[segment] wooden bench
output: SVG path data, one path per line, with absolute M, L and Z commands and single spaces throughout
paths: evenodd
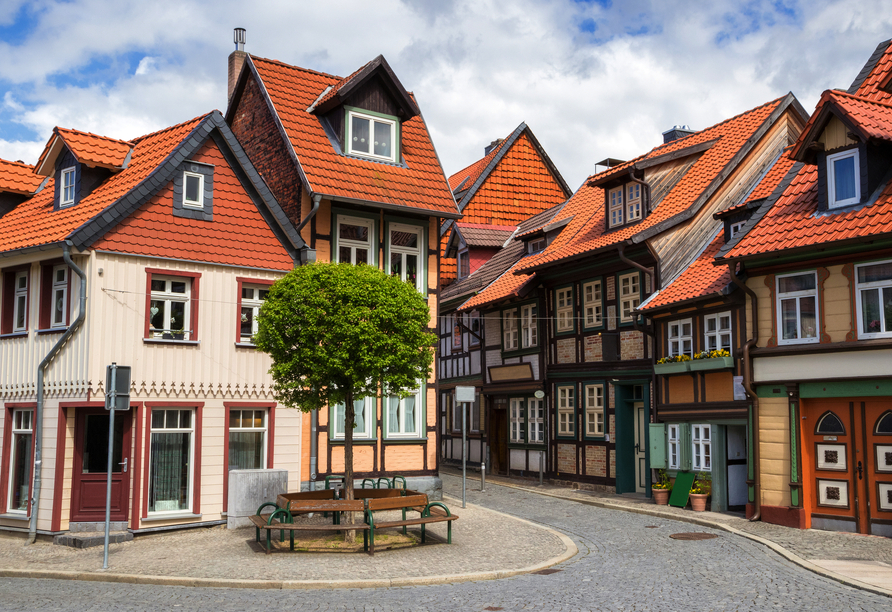
M 370 527 L 368 535 L 369 545 L 368 551 L 370 555 L 374 555 L 374 538 L 376 529 L 402 527 L 403 533 L 407 534 L 407 526 L 420 525 L 421 529 L 421 542 L 425 544 L 426 536 L 425 528 L 427 524 L 442 522 L 447 522 L 448 527 L 447 536 L 447 543 L 451 544 L 451 537 L 452 521 L 459 519 L 457 515 L 451 514 L 448 508 L 440 502 L 428 502 L 427 495 L 414 492 L 411 494 L 379 498 L 366 499 L 366 522 Z M 374 519 L 374 512 L 384 510 L 402 510 L 402 520 L 396 521 L 385 521 L 376 523 Z M 419 512 L 420 516 L 413 518 L 407 518 L 406 511 L 414 511 Z
M 300 514 L 315 512 L 333 512 L 333 524 L 317 523 L 294 523 L 294 514 L 289 508 L 280 508 L 270 501 L 260 507 L 255 515 L 249 517 L 255 526 L 257 542 L 263 544 L 260 536 L 261 530 L 266 531 L 266 539 L 265 548 L 268 555 L 271 551 L 271 532 L 277 530 L 281 532 L 280 541 L 284 542 L 286 531 L 290 532 L 290 550 L 294 551 L 294 531 L 345 531 L 352 530 L 363 531 L 364 541 L 364 551 L 369 552 L 369 539 L 368 535 L 372 528 L 368 523 L 360 523 L 340 524 L 340 512 L 364 512 L 364 502 L 360 500 L 305 500 L 293 500 L 288 505 L 295 507 L 295 513 Z M 273 506 L 277 509 L 269 514 L 263 514 L 263 509 L 268 506 Z

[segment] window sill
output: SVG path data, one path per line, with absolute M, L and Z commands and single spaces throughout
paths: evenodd
M 199 341 L 175 340 L 171 339 L 169 340 L 165 339 L 146 338 L 142 339 L 145 344 L 174 345 L 199 346 L 200 342 Z
M 40 329 L 36 330 L 36 334 L 41 335 L 59 333 L 63 333 L 68 330 L 68 326 L 60 328 L 54 328 Z
M 354 438 L 352 441 L 354 445 L 372 445 L 377 443 L 378 439 L 376 438 Z M 329 438 L 329 444 L 336 446 L 341 446 L 345 444 L 345 440 L 342 438 Z
M 386 444 L 416 444 L 425 443 L 428 441 L 428 437 L 423 437 L 419 438 L 386 438 L 382 441 Z
M 236 348 L 251 349 L 257 349 L 256 345 L 254 343 L 242 342 L 236 342 L 235 345 Z
M 0 339 L 26 337 L 29 335 L 27 331 L 22 332 L 16 332 L 5 334 L 0 334 Z
M 518 442 L 508 442 L 508 449 L 535 450 L 543 451 L 547 448 L 544 442 L 540 443 Z
M 15 513 L 5 513 L 0 515 L 0 519 L 7 520 L 12 520 L 27 521 L 31 518 L 25 514 Z
M 162 513 L 154 514 L 150 514 L 149 516 L 139 519 L 141 523 L 161 521 L 183 519 L 201 519 L 203 514 L 196 514 L 189 512 L 172 512 L 166 514 Z

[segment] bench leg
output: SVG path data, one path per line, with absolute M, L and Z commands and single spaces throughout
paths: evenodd
M 268 555 L 271 551 L 271 530 L 267 529 L 266 532 L 266 552 Z
M 406 510 L 404 507 L 402 510 L 402 519 L 405 523 L 406 519 Z M 403 525 L 403 535 L 406 536 L 407 534 L 407 526 Z
M 369 529 L 369 552 L 370 556 L 374 556 L 374 539 L 375 531 L 374 527 Z
M 447 521 L 447 543 L 451 545 L 452 526 L 452 522 L 454 521 Z
M 260 528 L 255 526 L 255 538 L 257 543 L 259 543 L 261 542 L 260 533 Z
M 421 543 L 425 543 L 426 537 L 426 527 L 423 523 L 420 525 L 421 529 Z
M 369 550 L 369 537 L 368 530 L 364 530 L 363 532 L 364 542 L 364 552 L 368 552 Z
M 290 529 L 290 549 L 293 553 L 294 549 L 294 529 Z

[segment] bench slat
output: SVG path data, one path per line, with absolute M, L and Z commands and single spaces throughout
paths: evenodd
M 299 531 L 331 531 L 368 530 L 370 526 L 364 523 L 356 523 L 335 525 L 326 523 L 327 524 L 274 523 L 274 524 L 261 526 L 262 529 L 272 530 Z
M 427 495 L 418 495 L 416 496 L 406 496 L 378 499 L 370 499 L 367 501 L 369 510 L 375 511 L 380 510 L 411 508 L 417 506 L 427 506 Z
M 317 512 L 360 512 L 364 511 L 364 502 L 360 500 L 298 500 L 296 501 L 291 501 L 288 507 L 292 513 L 298 512 L 302 513 Z

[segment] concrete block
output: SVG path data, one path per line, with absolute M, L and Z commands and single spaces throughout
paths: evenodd
M 287 492 L 288 471 L 279 469 L 256 469 L 252 470 L 229 470 L 228 504 L 227 511 L 227 529 L 234 529 L 251 525 L 249 516 L 255 514 L 259 506 L 266 502 L 275 502 L 278 495 Z

